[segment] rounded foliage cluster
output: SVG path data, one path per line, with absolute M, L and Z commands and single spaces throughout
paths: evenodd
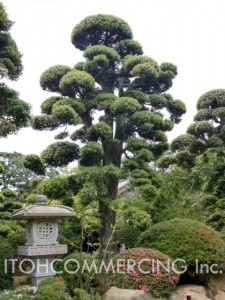
M 66 287 L 65 283 L 56 278 L 57 279 L 53 278 L 42 281 L 41 283 L 40 283 L 36 294 L 34 299 L 37 300 L 46 300 L 50 299 L 61 300 L 68 300 L 72 299 L 66 291 Z
M 179 279 L 179 275 L 175 273 L 172 267 L 169 257 L 160 252 L 156 250 L 148 249 L 137 248 L 133 248 L 117 255 L 113 259 L 113 267 L 110 268 L 108 273 L 110 284 L 116 286 L 120 288 L 131 289 L 137 289 L 145 291 L 149 291 L 154 297 L 158 297 L 165 296 L 169 295 L 172 290 L 176 285 Z
M 91 166 L 98 165 L 100 164 L 103 153 L 103 151 L 102 147 L 99 143 L 95 142 L 89 142 L 82 148 L 81 152 L 80 165 L 83 166 Z
M 128 24 L 123 20 L 117 17 L 109 15 L 98 14 L 98 15 L 89 16 L 83 20 L 77 25 L 73 28 L 71 39 L 72 37 L 72 42 L 77 49 L 84 50 L 90 46 L 102 44 L 108 46 L 113 46 L 117 44 L 122 40 L 132 38 L 132 32 Z
M 42 74 L 40 80 L 40 84 L 43 90 L 54 92 L 59 92 L 60 94 L 61 90 L 59 88 L 59 83 L 63 76 L 68 73 L 71 69 L 70 67 L 63 65 L 57 65 L 49 68 Z
M 195 272 L 196 270 L 196 263 L 201 264 L 207 264 L 208 266 L 215 264 L 224 271 L 225 265 L 224 263 L 225 259 L 225 244 L 221 237 L 219 232 L 208 226 L 196 220 L 184 218 L 178 218 L 156 224 L 142 234 L 140 238 L 139 243 L 144 247 L 151 247 L 165 253 L 175 259 L 183 259 L 187 265 L 188 271 Z
M 62 166 L 67 164 L 78 158 L 79 153 L 79 149 L 78 145 L 65 141 L 67 142 L 57 142 L 49 146 L 42 152 L 41 157 L 41 158 L 46 164 L 57 167 L 58 166 Z

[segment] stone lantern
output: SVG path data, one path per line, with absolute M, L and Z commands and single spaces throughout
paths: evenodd
M 57 257 L 67 253 L 67 245 L 61 244 L 57 241 L 58 235 L 58 226 L 57 219 L 61 219 L 67 217 L 71 217 L 75 215 L 73 209 L 62 205 L 47 205 L 47 197 L 43 195 L 36 196 L 36 203 L 34 204 L 18 210 L 12 214 L 12 219 L 19 220 L 28 220 L 26 227 L 26 237 L 27 241 L 25 246 L 18 246 L 18 255 L 29 257 L 28 261 L 32 262 L 32 283 L 37 286 L 39 282 L 55 275 L 53 264 L 56 258 Z

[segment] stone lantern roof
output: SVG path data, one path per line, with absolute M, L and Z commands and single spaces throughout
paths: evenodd
M 73 209 L 66 206 L 58 205 L 47 205 L 47 197 L 43 195 L 39 195 L 35 198 L 36 202 L 34 205 L 30 205 L 24 208 L 18 210 L 11 215 L 11 218 L 14 219 L 28 220 L 29 219 L 44 219 L 42 218 L 54 219 L 66 217 L 70 217 L 75 215 Z

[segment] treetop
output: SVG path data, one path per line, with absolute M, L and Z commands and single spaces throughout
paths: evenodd
M 131 29 L 127 23 L 123 20 L 115 16 L 109 15 L 98 14 L 98 15 L 89 16 L 82 20 L 79 24 L 75 26 L 72 32 L 71 39 L 75 47 L 81 50 L 85 50 L 88 47 L 95 45 L 103 45 L 111 47 L 116 46 L 121 40 L 130 39 L 132 38 L 132 33 Z

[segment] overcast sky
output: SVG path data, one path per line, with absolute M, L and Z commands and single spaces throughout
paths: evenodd
M 87 16 L 100 13 L 111 14 L 122 18 L 129 23 L 133 31 L 134 38 L 142 44 L 145 54 L 153 58 L 159 63 L 167 61 L 175 64 L 178 68 L 178 75 L 174 81 L 173 87 L 169 91 L 175 99 L 180 99 L 186 103 L 187 112 L 182 121 L 169 135 L 170 139 L 185 132 L 188 125 L 192 123 L 197 99 L 204 93 L 212 89 L 225 88 L 225 0 L 219 0 L 97 0 L 2 0 L 10 19 L 16 23 L 12 28 L 11 33 L 23 55 L 24 72 L 17 82 L 6 83 L 20 92 L 20 98 L 32 104 L 32 114 L 39 114 L 41 102 L 52 95 L 40 89 L 39 80 L 40 76 L 48 67 L 58 64 L 63 64 L 71 66 L 82 59 L 82 53 L 71 44 L 70 37 L 73 27 Z M 19 152 L 26 154 L 33 153 L 39 154 L 49 144 L 53 142 L 55 133 L 33 131 L 29 129 L 23 129 L 16 135 L 12 135 L 5 139 L 0 139 L 0 151 Z

